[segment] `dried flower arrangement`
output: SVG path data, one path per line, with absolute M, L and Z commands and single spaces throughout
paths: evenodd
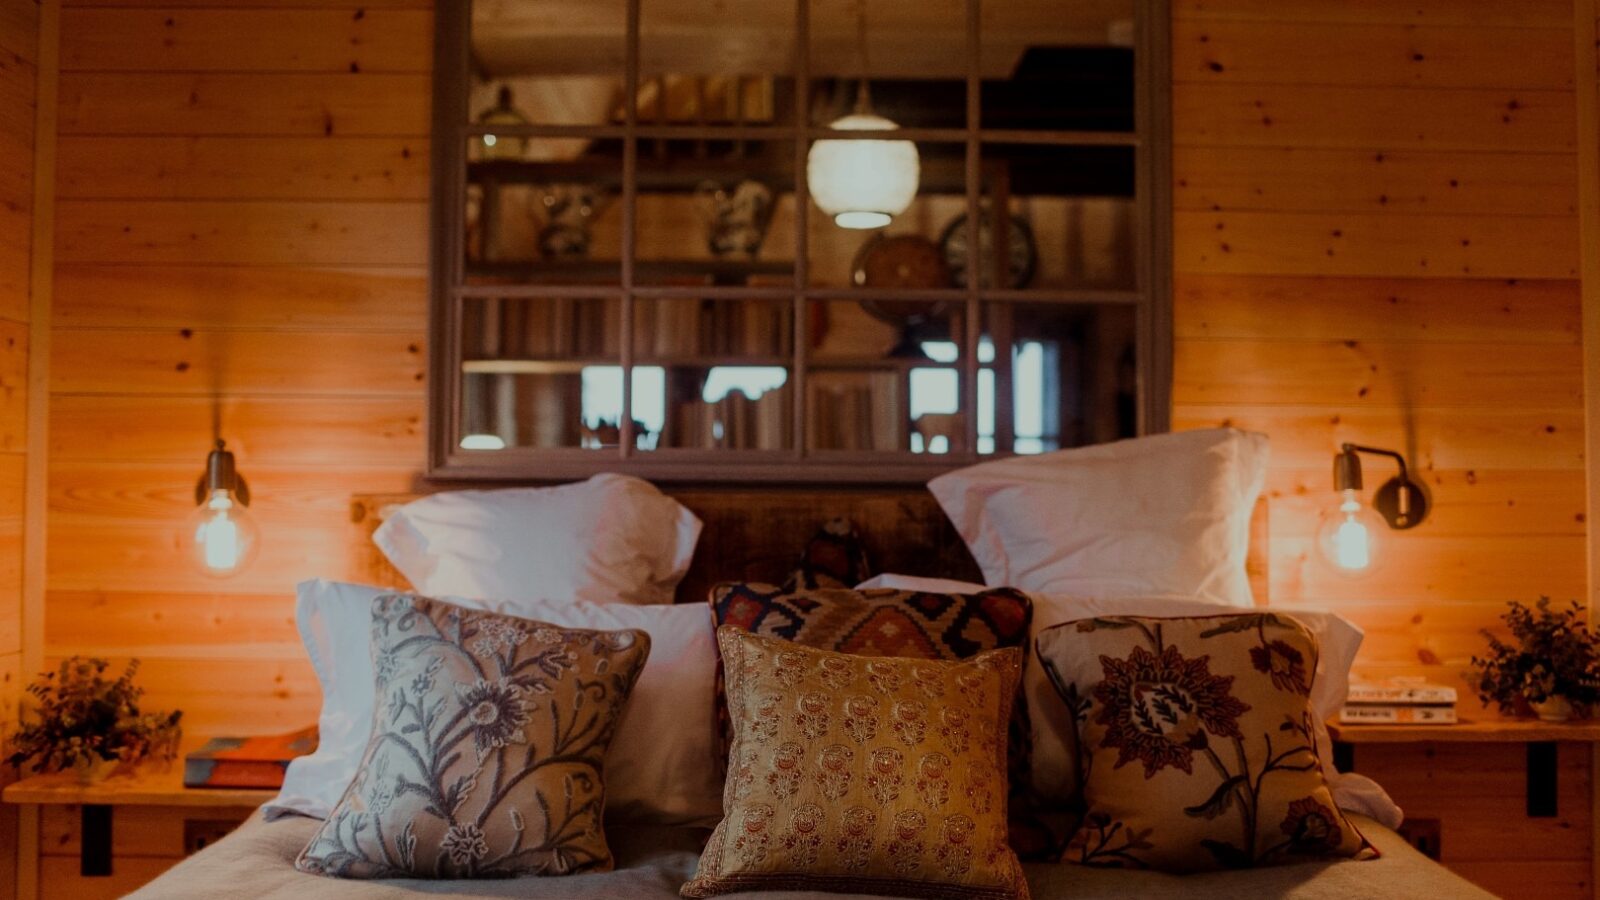
M 138 706 L 145 689 L 134 684 L 140 661 L 134 659 L 115 681 L 104 677 L 110 663 L 103 659 L 74 657 L 64 661 L 56 672 L 43 673 L 28 689 L 32 711 L 12 739 L 8 761 L 17 769 L 30 764 L 39 772 L 74 771 L 86 782 L 96 780 L 121 765 L 131 765 L 149 757 L 172 759 L 177 752 L 181 711 L 145 713 Z
M 1472 657 L 1480 699 L 1486 706 L 1493 702 L 1503 714 L 1514 715 L 1529 707 L 1546 720 L 1562 721 L 1574 713 L 1586 717 L 1600 699 L 1600 635 L 1588 629 L 1582 606 L 1574 601 L 1568 609 L 1552 611 L 1550 598 L 1543 597 L 1531 608 L 1513 600 L 1502 617 L 1512 635 L 1512 643 L 1502 641 L 1486 630 L 1482 632 L 1489 641 L 1489 650 L 1485 657 Z

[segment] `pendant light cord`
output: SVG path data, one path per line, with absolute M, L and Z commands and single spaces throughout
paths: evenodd
M 866 0 L 857 0 L 858 47 L 860 62 L 860 68 L 857 95 L 853 112 L 859 115 L 869 115 L 871 110 L 870 95 L 868 83 L 868 74 L 870 70 L 867 34 Z

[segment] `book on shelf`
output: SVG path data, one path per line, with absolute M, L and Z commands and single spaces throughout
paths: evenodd
M 188 788 L 281 788 L 286 768 L 292 759 L 315 752 L 318 744 L 318 730 L 315 725 L 307 728 L 285 734 L 267 736 L 214 738 L 184 757 L 184 786 Z
M 642 360 L 704 359 L 713 363 L 716 357 L 737 358 L 783 357 L 788 355 L 793 327 L 792 316 L 787 305 L 780 303 L 671 298 L 636 303 L 634 316 L 635 354 Z
M 814 446 L 819 449 L 859 451 L 874 450 L 905 450 L 909 448 L 909 427 L 902 380 L 898 372 L 861 372 L 845 377 L 830 378 L 827 382 L 813 381 L 809 395 L 808 426 Z
M 1441 724 L 1456 724 L 1458 720 L 1455 705 L 1389 704 L 1375 703 L 1371 704 L 1347 704 L 1341 709 L 1338 719 L 1341 724 L 1414 724 L 1418 725 Z
M 712 402 L 693 400 L 675 404 L 668 421 L 669 447 L 777 450 L 792 446 L 792 421 L 788 399 L 789 387 L 784 385 L 769 389 L 753 399 L 741 390 L 731 390 L 719 400 Z
M 1352 683 L 1347 690 L 1346 702 L 1357 704 L 1401 704 L 1454 705 L 1458 699 L 1457 690 L 1453 687 L 1428 683 L 1419 679 L 1393 679 L 1387 681 L 1367 683 Z

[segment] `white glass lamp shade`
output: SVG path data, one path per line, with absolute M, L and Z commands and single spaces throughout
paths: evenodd
M 240 572 L 252 562 L 261 544 L 259 528 L 243 504 L 228 489 L 213 489 L 207 498 L 188 518 L 185 532 L 190 544 L 191 559 L 203 573 L 217 577 L 226 577 Z
M 916 196 L 920 177 L 920 157 L 912 141 L 825 139 L 816 141 L 810 148 L 807 161 L 807 176 L 810 195 L 819 208 L 833 217 L 839 227 L 854 229 L 882 228 L 906 209 Z M 847 131 L 891 131 L 899 128 L 893 121 L 868 113 L 855 113 L 833 121 L 831 129 Z
M 1371 571 L 1382 562 L 1383 538 L 1387 529 L 1386 523 L 1373 509 L 1362 503 L 1358 492 L 1354 490 L 1341 491 L 1339 503 L 1325 512 L 1318 530 L 1318 551 L 1336 572 L 1351 576 L 1358 576 Z

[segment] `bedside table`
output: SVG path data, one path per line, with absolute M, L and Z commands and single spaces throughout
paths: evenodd
M 170 764 L 112 776 L 92 785 L 82 785 L 72 773 L 34 776 L 6 786 L 0 799 L 19 808 L 17 899 L 120 897 L 146 883 L 183 858 L 228 833 L 277 792 L 263 789 L 184 788 L 182 756 Z
M 1591 830 L 1596 818 L 1591 766 L 1596 744 L 1600 742 L 1600 721 L 1551 722 L 1507 718 L 1485 713 L 1453 725 L 1344 725 L 1328 722 L 1337 768 L 1370 776 L 1386 789 L 1407 815 L 1401 830 L 1419 849 L 1488 890 L 1506 897 L 1589 898 L 1594 876 Z

